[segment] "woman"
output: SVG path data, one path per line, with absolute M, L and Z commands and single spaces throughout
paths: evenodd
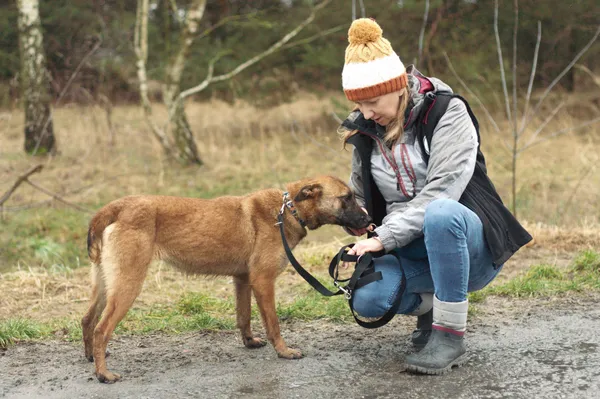
M 350 253 L 361 255 L 367 252 L 385 252 L 384 256 L 375 258 L 375 269 L 382 272 L 384 278 L 354 291 L 354 307 L 359 314 L 366 317 L 379 317 L 389 310 L 399 289 L 403 272 L 406 279 L 406 287 L 398 313 L 418 316 L 417 327 L 412 337 L 413 344 L 423 350 L 406 357 L 407 371 L 428 374 L 441 374 L 467 361 L 463 336 L 466 329 L 468 306 L 467 292 L 482 289 L 494 279 L 507 259 L 532 238 L 505 207 L 486 174 L 485 161 L 479 149 L 479 137 L 475 119 L 471 119 L 466 103 L 461 99 L 452 97 L 428 141 L 417 135 L 434 107 L 436 97 L 450 94 L 452 89 L 438 79 L 424 77 L 412 66 L 406 69 L 375 21 L 364 18 L 353 21 L 349 31 L 349 44 L 346 50 L 342 81 L 345 96 L 356 104 L 356 109 L 339 128 L 345 142 L 354 145 L 350 183 L 358 201 L 373 218 L 378 226 L 369 230 L 370 238 L 358 241 Z M 350 231 L 357 236 L 367 233 L 367 229 Z

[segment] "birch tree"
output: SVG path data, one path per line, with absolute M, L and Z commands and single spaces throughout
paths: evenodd
M 162 126 L 153 120 L 152 107 L 148 94 L 146 65 L 148 56 L 148 24 L 149 0 L 138 0 L 134 45 L 137 61 L 137 71 L 140 88 L 141 103 L 148 123 L 155 138 L 159 141 L 168 157 L 179 161 L 184 164 L 202 164 L 193 135 L 184 108 L 186 98 L 207 88 L 210 84 L 227 80 L 233 77 L 276 51 L 293 46 L 289 41 L 297 35 L 300 31 L 314 20 L 317 12 L 329 4 L 332 0 L 324 0 L 313 8 L 309 16 L 283 37 L 263 52 L 242 63 L 230 71 L 221 75 L 214 76 L 214 65 L 222 55 L 207 61 L 208 71 L 206 78 L 199 84 L 183 91 L 181 87 L 181 81 L 187 58 L 194 40 L 206 34 L 198 35 L 199 24 L 204 14 L 206 6 L 206 0 L 193 0 L 188 7 L 178 47 L 174 54 L 168 63 L 163 84 L 163 100 L 168 112 L 168 120 Z M 335 27 L 310 38 L 297 42 L 304 44 L 319 37 L 338 31 L 343 27 Z
M 18 16 L 19 41 L 21 65 L 20 72 L 21 94 L 25 111 L 25 152 L 32 154 L 44 154 L 54 152 L 56 147 L 51 114 L 51 97 L 49 93 L 49 84 L 43 45 L 43 38 L 39 13 L 39 0 L 17 0 Z

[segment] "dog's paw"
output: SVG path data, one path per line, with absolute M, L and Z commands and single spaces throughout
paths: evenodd
M 301 351 L 295 349 L 289 348 L 284 349 L 286 350 L 278 351 L 278 355 L 280 358 L 291 359 L 299 359 L 303 357 Z
M 267 343 L 267 341 L 257 337 L 248 337 L 244 338 L 244 344 L 247 348 L 251 348 L 251 349 L 264 347 Z
M 98 377 L 99 382 L 104 383 L 109 383 L 107 384 L 113 383 L 117 381 L 121 378 L 119 374 L 113 373 L 109 371 L 105 371 L 104 373 L 96 373 L 97 379 Z

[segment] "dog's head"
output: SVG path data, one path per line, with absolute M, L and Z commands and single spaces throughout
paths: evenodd
M 305 222 L 307 227 L 312 230 L 326 224 L 333 224 L 356 229 L 367 227 L 372 221 L 371 217 L 364 212 L 357 203 L 353 193 L 346 183 L 333 176 L 321 176 L 315 178 L 302 180 L 288 185 L 288 190 L 299 215 Z

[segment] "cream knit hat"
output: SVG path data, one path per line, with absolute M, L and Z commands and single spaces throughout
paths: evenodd
M 382 37 L 382 29 L 373 19 L 367 18 L 356 19 L 352 24 L 348 32 L 348 38 L 349 44 L 346 49 L 345 56 L 345 63 L 342 74 L 342 84 L 345 95 L 351 101 L 361 101 L 400 90 L 407 86 L 407 78 L 406 69 L 398 56 L 393 50 L 389 41 Z

